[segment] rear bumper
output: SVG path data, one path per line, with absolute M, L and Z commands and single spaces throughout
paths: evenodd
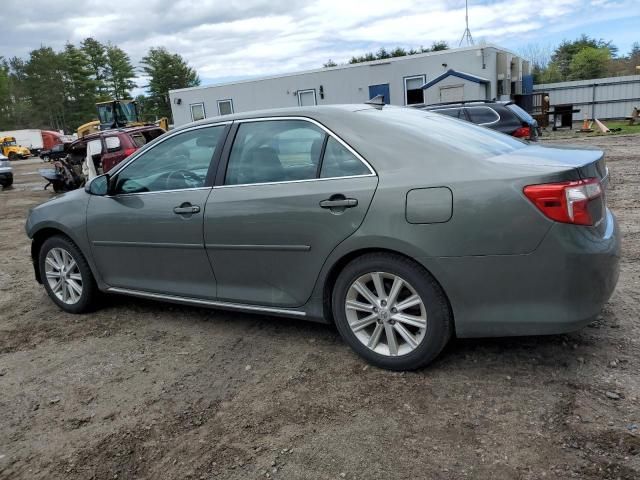
M 555 223 L 539 247 L 530 254 L 439 259 L 434 267 L 429 265 L 433 273 L 441 282 L 449 298 L 454 314 L 456 332 L 459 337 L 487 337 L 555 334 L 569 332 L 583 327 L 596 317 L 615 289 L 619 276 L 620 242 L 617 223 L 612 213 L 607 209 L 606 225 L 602 230 Z

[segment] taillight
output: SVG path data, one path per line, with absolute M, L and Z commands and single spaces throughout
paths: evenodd
M 512 136 L 519 138 L 530 138 L 531 136 L 531 130 L 529 126 L 524 126 L 519 128 L 513 132 Z
M 124 151 L 124 156 L 125 158 L 129 156 L 134 153 L 137 149 L 138 148 L 125 148 Z
M 523 194 L 544 214 L 549 218 L 558 222 L 582 225 L 593 225 L 593 220 L 588 209 L 589 202 L 601 196 L 602 192 L 599 180 L 594 178 L 584 180 L 526 186 Z

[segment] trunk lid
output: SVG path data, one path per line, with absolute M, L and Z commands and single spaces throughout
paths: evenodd
M 606 216 L 606 189 L 609 179 L 608 172 L 603 151 L 595 149 L 572 146 L 552 145 L 543 146 L 539 145 L 534 145 L 514 151 L 504 156 L 495 159 L 523 166 L 528 165 L 540 167 L 547 166 L 554 170 L 566 167 L 568 172 L 574 171 L 580 179 L 585 180 L 591 178 L 595 178 L 599 180 L 601 186 L 602 194 L 589 202 L 589 211 L 594 221 L 594 226 L 598 226 Z M 565 180 L 576 180 L 575 176 Z

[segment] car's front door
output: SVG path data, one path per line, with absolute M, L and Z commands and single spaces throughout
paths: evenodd
M 305 119 L 271 119 L 264 121 L 243 121 L 238 124 L 234 142 L 229 154 L 225 172 L 222 164 L 205 212 L 205 243 L 217 280 L 218 296 L 221 300 L 269 306 L 295 307 L 304 304 L 310 296 L 321 267 L 332 250 L 357 229 L 363 220 L 377 185 L 376 173 L 349 147 L 318 124 Z
M 94 258 L 103 280 L 110 286 L 123 289 L 199 298 L 216 298 L 215 279 L 203 244 L 203 216 L 207 198 L 211 191 L 209 172 L 213 170 L 228 129 L 227 125 L 198 127 L 180 132 L 152 146 L 113 175 L 111 193 L 106 196 L 91 196 L 87 212 L 87 230 Z

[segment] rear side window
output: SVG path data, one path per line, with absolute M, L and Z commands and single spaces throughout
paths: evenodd
M 231 152 L 224 184 L 231 185 L 276 182 L 311 179 L 316 178 L 325 134 L 323 130 L 310 122 L 299 120 L 275 120 L 271 121 L 249 122 L 240 124 Z
M 108 152 L 114 152 L 120 150 L 121 146 L 121 144 L 120 139 L 116 136 L 112 137 L 106 137 L 105 140 L 106 148 Z
M 134 145 L 138 148 L 143 146 L 158 137 L 164 133 L 164 131 L 160 129 L 153 129 L 149 130 L 145 130 L 138 132 L 133 133 L 129 135 Z
M 448 108 L 444 109 L 430 110 L 437 113 L 449 116 L 455 118 L 464 119 L 466 120 L 461 108 Z
M 467 107 L 466 109 L 470 119 L 472 122 L 480 125 L 484 125 L 494 123 L 500 120 L 499 115 L 492 109 L 488 107 L 482 106 L 476 107 Z
M 326 145 L 325 152 L 322 163 L 321 174 L 321 178 L 343 177 L 348 176 L 365 175 L 370 173 L 368 168 L 352 153 L 343 145 L 334 138 L 330 136 Z
M 519 119 L 528 123 L 533 124 L 535 120 L 534 119 L 530 114 L 519 106 L 514 104 L 510 104 L 505 107 L 507 108 L 513 112 Z
M 239 126 L 230 155 L 225 178 L 225 185 L 238 185 L 305 180 L 311 180 L 319 177 L 330 178 L 370 174 L 369 168 L 345 146 L 318 126 L 306 120 L 271 120 L 256 122 L 244 122 Z

